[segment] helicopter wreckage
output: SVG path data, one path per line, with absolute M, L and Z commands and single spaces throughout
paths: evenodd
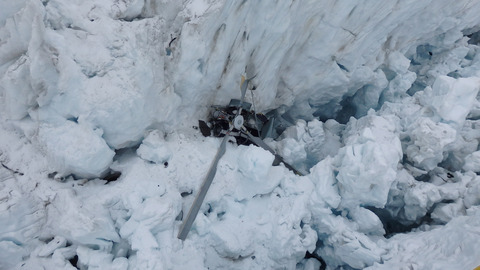
M 238 144 L 248 145 L 253 144 L 266 150 L 273 154 L 275 158 L 272 165 L 275 166 L 283 163 L 285 167 L 289 169 L 298 175 L 304 175 L 306 174 L 296 169 L 285 161 L 277 152 L 262 140 L 269 137 L 273 138 L 276 133 L 276 128 L 279 124 L 274 114 L 269 114 L 265 115 L 252 110 L 252 104 L 244 101 L 247 88 L 249 83 L 255 76 L 245 79 L 242 75 L 241 88 L 241 99 L 232 99 L 228 106 L 212 106 L 212 111 L 208 121 L 199 120 L 199 128 L 203 136 L 208 136 L 223 137 L 222 141 L 216 155 L 204 180 L 189 211 L 181 226 L 177 237 L 182 240 L 185 240 L 199 211 L 204 199 L 216 173 L 218 162 L 225 153 L 227 141 L 234 140 Z

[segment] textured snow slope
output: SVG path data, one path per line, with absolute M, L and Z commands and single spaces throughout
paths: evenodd
M 74 269 L 317 269 L 326 265 L 327 269 L 472 269 L 480 264 L 479 240 L 480 170 L 480 104 L 477 98 L 480 88 L 480 1 L 304 1 L 122 0 L 94 1 L 1 1 L 0 33 L 0 269 Z M 272 167 L 273 155 L 257 147 L 228 144 L 216 176 L 188 238 L 183 242 L 175 238 L 182 220 L 188 210 L 221 141 L 216 138 L 205 138 L 193 127 L 199 119 L 205 119 L 211 104 L 225 104 L 232 98 L 238 98 L 241 75 L 256 75 L 250 86 L 257 111 L 272 111 L 292 123 L 277 140 L 267 140 L 288 162 L 310 173 L 300 178 L 282 166 Z M 113 172 L 122 172 L 118 180 L 106 182 Z

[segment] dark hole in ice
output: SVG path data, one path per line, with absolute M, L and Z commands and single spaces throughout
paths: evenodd
M 224 211 L 217 213 L 217 218 L 219 219 L 223 219 L 223 215 L 224 216 L 226 212 Z
M 454 71 L 453 71 L 447 74 L 447 76 L 457 79 L 461 77 L 457 70 L 456 70 Z
M 115 181 L 121 176 L 121 172 L 117 171 L 111 170 L 103 179 L 107 181 L 108 182 Z
M 128 16 L 130 17 L 119 18 L 120 21 L 129 22 L 139 21 L 147 18 L 141 15 L 143 14 L 140 14 L 134 17 L 132 17 Z
M 364 207 L 377 215 L 381 221 L 383 225 L 385 232 L 385 237 L 390 238 L 395 235 L 401 233 L 407 233 L 425 224 L 430 224 L 432 221 L 431 214 L 431 210 L 424 216 L 420 218 L 415 222 L 409 225 L 402 224 L 401 222 L 396 219 L 396 217 L 392 216 L 390 212 L 385 209 L 381 209 L 373 207 Z M 430 208 L 434 210 L 434 207 Z
M 456 201 L 452 200 L 444 199 L 446 200 L 442 200 L 441 203 L 450 204 L 450 203 L 454 203 Z
M 342 214 L 342 212 L 335 209 L 331 209 L 332 213 L 333 214 L 339 216 L 343 215 Z
M 479 45 L 480 43 L 480 31 L 467 35 L 468 39 L 469 37 L 468 43 L 470 44 Z
M 124 161 L 137 156 L 136 151 L 137 149 L 140 145 L 140 143 L 138 143 L 130 147 L 128 147 L 117 149 L 115 150 L 115 154 L 113 158 L 114 161 Z
M 208 204 L 208 208 L 209 207 L 206 212 L 205 215 L 209 214 L 213 212 L 213 208 L 211 204 Z
M 182 221 L 183 219 L 183 210 L 181 211 L 180 212 L 176 217 L 175 220 L 178 221 Z
M 338 67 L 342 70 L 348 72 L 349 72 L 348 68 L 347 68 L 343 65 L 337 62 Z
M 187 191 L 181 192 L 180 196 L 181 195 L 183 197 L 185 197 L 191 195 L 193 193 L 192 189 L 191 191 Z
M 40 238 L 38 239 L 46 244 L 52 241 L 53 241 L 54 237 L 53 236 L 49 236 L 45 238 Z M 67 243 L 68 245 L 68 242 Z
M 411 229 L 415 227 L 416 226 L 408 226 L 401 223 L 393 217 L 392 216 L 386 209 L 380 209 L 371 207 L 367 207 L 367 209 L 368 209 L 375 213 L 380 219 L 383 225 L 385 232 L 385 237 L 388 238 L 398 233 L 402 233 L 410 231 Z
M 422 182 L 429 182 L 431 178 L 429 174 L 423 174 L 421 175 L 417 176 L 416 175 L 415 180 Z
M 77 268 L 78 269 L 79 269 L 77 265 L 78 261 L 78 257 L 76 254 L 73 258 L 69 259 L 69 261 L 73 267 Z
M 78 117 L 71 117 L 66 120 L 71 121 L 75 123 L 78 123 Z
M 320 270 L 325 270 L 327 265 L 326 266 L 326 262 L 323 259 L 323 258 L 319 256 L 319 255 L 314 252 L 315 253 L 311 253 L 307 251 L 304 258 L 307 259 L 313 258 L 317 260 L 321 263 Z
M 124 257 L 128 259 L 129 258 L 136 255 L 137 251 L 135 250 L 129 249 L 126 256 Z
M 429 44 L 424 44 L 426 45 L 421 45 L 416 48 L 416 56 L 414 60 L 417 62 L 421 62 L 423 60 L 430 60 L 432 57 L 434 50 L 435 52 L 435 47 Z
M 350 117 L 355 116 L 357 109 L 353 101 L 353 97 L 347 97 L 341 101 L 340 104 L 343 108 L 339 111 L 335 120 L 341 124 L 345 124 L 349 121 Z

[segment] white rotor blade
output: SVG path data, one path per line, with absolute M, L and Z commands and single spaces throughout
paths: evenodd
M 187 216 L 184 220 L 177 237 L 182 240 L 185 240 L 201 207 L 201 206 L 209 188 L 215 176 L 217 170 L 217 166 L 220 159 L 226 152 L 226 143 L 229 137 L 227 134 L 222 141 L 217 153 L 207 174 L 197 195 L 189 211 Z

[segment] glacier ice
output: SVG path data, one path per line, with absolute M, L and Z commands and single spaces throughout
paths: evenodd
M 439 269 L 448 268 L 453 269 L 460 268 L 465 268 L 470 269 L 478 266 L 478 259 L 469 259 L 472 258 L 478 258 L 478 252 L 475 247 L 478 235 L 475 231 L 470 229 L 478 226 L 478 207 L 471 209 L 466 215 L 453 220 L 444 227 L 433 229 L 427 232 L 416 232 L 409 234 L 399 234 L 392 239 L 390 244 L 387 244 L 391 255 L 385 257 L 385 262 L 381 264 L 377 263 L 365 269 L 383 269 L 403 267 L 408 267 L 416 269 Z M 420 234 L 423 240 L 421 243 L 417 241 Z
M 371 115 L 361 118 L 358 120 L 352 119 L 347 125 L 344 135 L 347 139 L 344 147 L 339 150 L 335 163 L 338 169 L 337 178 L 343 205 L 348 206 L 357 204 L 382 208 L 386 203 L 388 194 L 390 187 L 396 176 L 396 168 L 402 156 L 402 151 L 400 141 L 397 134 L 395 134 L 395 126 L 385 118 Z M 370 166 L 375 163 L 375 167 Z
M 164 164 L 164 163 L 168 164 L 168 160 L 169 160 L 172 154 L 171 150 L 168 146 L 163 140 L 164 135 L 160 132 L 158 130 L 154 130 L 148 134 L 142 142 L 142 143 L 138 148 L 136 152 L 143 159 L 151 162 Z
M 471 171 L 478 172 L 477 170 L 479 169 L 480 163 L 480 152 L 478 151 L 476 151 L 469 154 L 469 155 L 465 157 L 465 164 L 463 167 L 463 169 L 467 171 Z
M 478 225 L 480 194 L 479 118 L 480 52 L 478 41 L 480 3 L 473 1 L 384 1 L 380 3 L 365 1 L 285 1 L 271 2 L 207 0 L 50 1 L 29 0 L 3 3 L 0 13 L 0 235 L 0 269 L 44 268 L 49 269 L 317 269 L 324 266 L 328 269 L 417 269 L 474 268 L 480 264 L 476 243 L 480 240 Z M 219 162 L 217 174 L 188 238 L 183 242 L 174 237 L 219 146 L 218 138 L 204 138 L 193 126 L 207 115 L 210 104 L 224 104 L 240 95 L 239 84 L 243 73 L 255 74 L 247 98 L 259 113 L 271 111 L 284 120 L 280 137 L 265 141 L 293 165 L 310 173 L 298 177 L 281 165 L 272 167 L 273 155 L 257 147 L 228 144 L 225 156 Z M 122 172 L 115 182 L 105 176 L 109 171 Z
M 409 128 L 411 129 L 410 134 L 410 140 L 413 142 L 405 148 L 405 153 L 413 163 L 419 167 L 427 170 L 431 170 L 435 168 L 437 164 L 441 162 L 444 158 L 443 153 L 445 147 L 454 142 L 457 134 L 456 130 L 449 125 L 442 123 L 436 123 L 429 118 L 418 118 Z
M 431 96 L 427 96 L 430 99 L 433 110 L 446 122 L 452 122 L 459 127 L 463 126 L 465 120 L 467 116 L 472 109 L 476 97 L 480 88 L 478 77 L 468 78 L 460 78 L 456 79 L 446 76 L 439 76 L 435 81 L 432 87 Z
M 84 177 L 86 178 L 99 176 L 107 170 L 112 161 L 115 152 L 108 146 L 101 136 L 101 131 L 94 131 L 87 126 L 75 123 L 67 120 L 64 124 L 57 126 L 47 124 L 43 124 L 38 128 L 38 132 L 35 139 L 39 141 L 41 145 L 45 146 L 44 150 L 46 154 L 54 164 L 57 164 L 55 169 L 64 175 L 74 174 L 78 177 Z M 57 140 L 51 140 L 51 138 L 57 138 Z

